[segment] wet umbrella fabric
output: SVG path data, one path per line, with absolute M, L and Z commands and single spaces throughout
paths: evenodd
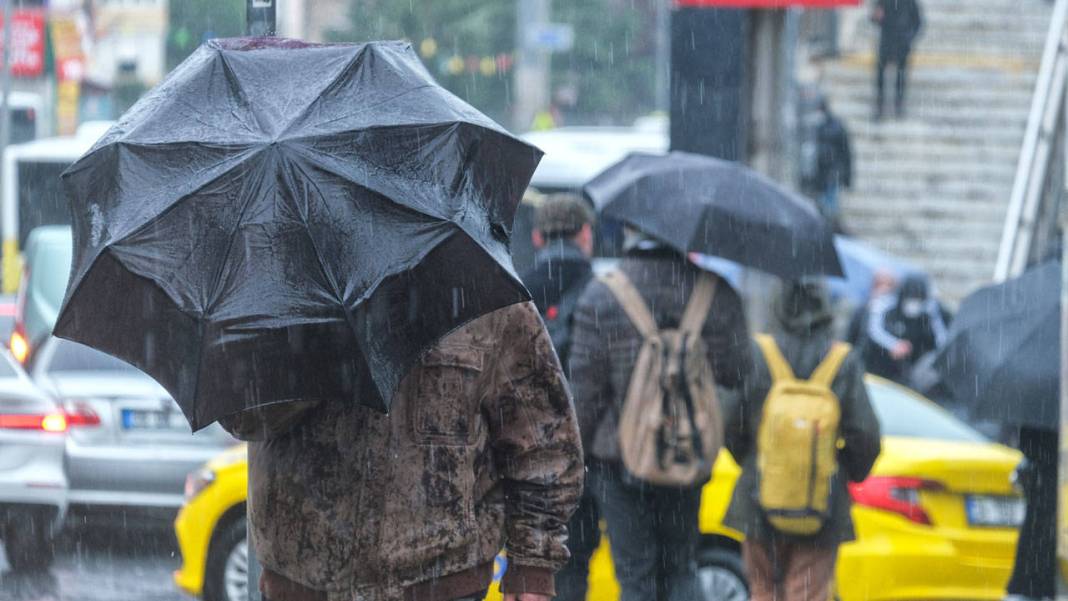
M 935 363 L 956 401 L 970 405 L 976 416 L 1006 424 L 1056 430 L 1059 426 L 1060 316 L 1061 263 L 1053 261 L 1032 268 L 1018 278 L 980 289 L 964 300 L 951 326 L 947 343 Z
M 513 270 L 507 244 L 515 208 L 542 154 L 434 83 L 407 44 L 313 45 L 289 39 L 213 40 L 199 49 L 138 104 L 62 177 L 73 211 L 75 252 L 70 283 L 55 333 L 127 360 L 153 376 L 175 397 L 194 429 L 248 408 L 299 399 L 351 401 L 386 410 L 401 378 L 430 344 L 467 321 L 529 297 Z
M 632 153 L 591 180 L 584 189 L 602 216 L 621 221 L 685 253 L 694 252 L 718 256 L 786 278 L 814 275 L 842 276 L 843 272 L 835 247 L 832 229 L 811 203 L 740 164 L 682 152 L 665 154 Z

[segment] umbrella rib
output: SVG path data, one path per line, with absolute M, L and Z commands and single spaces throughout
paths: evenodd
M 360 114 L 365 113 L 388 103 L 393 102 L 402 97 L 433 86 L 426 84 L 399 93 L 370 106 L 362 107 L 358 110 L 315 124 L 314 127 L 324 127 L 336 122 L 344 120 Z M 301 119 L 306 116 L 309 110 L 323 100 L 321 97 L 314 100 L 296 117 L 288 124 L 286 128 L 280 136 L 284 138 Z M 395 125 L 374 125 L 366 128 L 362 128 L 358 130 L 346 130 L 349 131 L 363 131 L 371 129 L 394 127 L 402 127 Z M 292 139 L 301 139 L 310 136 L 297 136 Z
M 230 63 L 226 52 L 221 51 L 217 54 L 220 56 L 224 71 L 228 80 L 237 92 L 240 97 L 248 108 L 260 130 L 266 132 L 270 130 L 264 122 L 265 116 L 260 114 L 257 108 L 257 104 L 253 102 L 242 85 L 239 78 Z
M 249 193 L 246 197 L 228 237 L 226 249 L 211 282 L 210 289 L 204 309 L 204 314 L 209 315 L 214 308 L 214 306 L 217 301 L 217 290 L 220 284 L 223 272 L 228 261 L 233 247 L 236 234 L 241 225 L 250 206 L 257 195 Z M 264 178 L 259 178 L 254 180 L 262 183 Z M 263 165 L 266 161 L 261 163 L 261 170 Z

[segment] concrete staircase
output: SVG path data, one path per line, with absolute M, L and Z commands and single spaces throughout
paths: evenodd
M 954 303 L 991 278 L 1051 10 L 1046 0 L 922 0 L 927 24 L 914 54 L 907 101 L 907 117 L 899 121 L 889 116 L 879 123 L 872 123 L 874 51 L 878 33 L 868 21 L 868 7 L 841 11 L 842 56 L 819 66 L 821 85 L 837 114 L 845 120 L 852 135 L 855 160 L 854 190 L 846 191 L 842 199 L 845 224 L 851 233 L 895 254 L 911 260 L 929 270 L 942 297 Z M 892 97 L 892 72 L 887 73 L 888 99 Z

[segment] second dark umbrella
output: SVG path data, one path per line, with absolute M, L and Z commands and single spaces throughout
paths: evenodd
M 595 177 L 583 188 L 603 216 L 620 221 L 685 253 L 695 252 L 718 256 L 786 278 L 814 275 L 842 276 L 843 272 L 834 243 L 833 230 L 810 202 L 740 164 L 683 152 L 663 154 L 633 153 Z

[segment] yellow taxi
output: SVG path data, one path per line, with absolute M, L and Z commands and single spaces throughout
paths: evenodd
M 869 377 L 867 385 L 883 430 L 883 451 L 869 479 L 851 489 L 858 540 L 842 546 L 837 567 L 837 597 L 843 601 L 1001 599 L 1011 571 L 1018 527 L 1023 518 L 1024 504 L 1011 483 L 1011 475 L 1021 457 L 1018 452 L 991 442 L 926 399 L 885 380 Z M 247 591 L 247 550 L 245 534 L 246 459 L 244 447 L 238 447 L 214 459 L 187 479 L 187 502 L 175 522 L 183 562 L 174 579 L 182 590 L 210 601 L 243 601 Z M 715 465 L 712 481 L 705 488 L 699 523 L 701 533 L 700 576 L 708 600 L 742 600 L 748 597 L 740 559 L 741 534 L 721 525 L 739 469 L 725 450 Z M 606 540 L 591 562 L 589 601 L 614 601 L 619 595 Z M 497 579 L 507 566 L 507 557 L 498 557 Z M 500 600 L 496 584 L 486 599 Z

